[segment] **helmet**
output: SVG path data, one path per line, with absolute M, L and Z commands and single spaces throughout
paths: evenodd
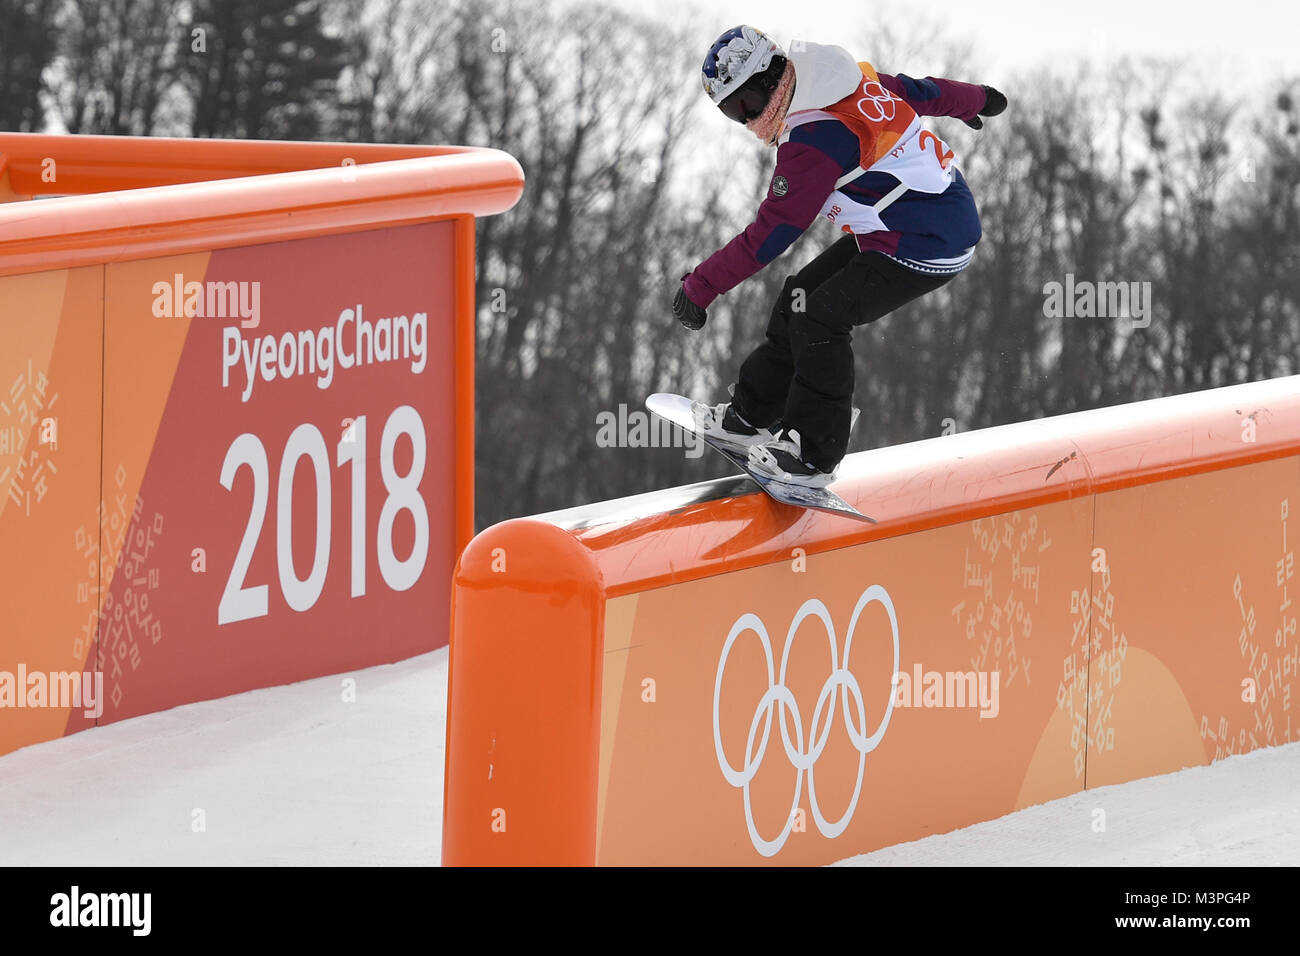
M 731 119 L 744 123 L 761 115 L 780 80 L 786 64 L 786 57 L 778 44 L 760 30 L 742 24 L 725 32 L 713 43 L 706 55 L 702 69 L 703 87 L 714 103 Z

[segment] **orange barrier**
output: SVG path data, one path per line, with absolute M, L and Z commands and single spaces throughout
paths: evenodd
M 496 525 L 479 534 L 460 557 L 454 581 L 443 856 L 446 864 L 819 864 L 987 819 L 1081 790 L 1209 762 L 1228 754 L 1300 739 L 1291 702 L 1299 663 L 1288 501 L 1300 491 L 1300 376 L 1010 425 L 851 455 L 835 489 L 878 525 L 776 505 L 740 476 Z
M 91 725 L 215 696 L 401 659 L 446 644 L 451 571 L 473 531 L 474 217 L 505 211 L 521 196 L 524 175 L 513 158 L 499 151 L 461 147 L 183 140 L 0 134 L 0 401 L 0 753 Z M 97 700 L 53 691 L 71 673 Z
M 8 192 L 19 196 L 105 194 L 63 200 L 53 206 L 0 208 L 0 275 L 29 272 L 402 225 L 446 217 L 491 215 L 509 209 L 520 196 L 524 177 L 515 159 L 491 149 L 358 144 L 164 139 L 94 136 L 50 136 L 39 134 L 0 134 L 0 196 Z

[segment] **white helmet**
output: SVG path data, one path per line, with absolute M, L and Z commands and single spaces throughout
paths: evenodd
M 730 118 L 743 122 L 759 114 L 779 80 L 786 61 L 784 53 L 777 43 L 761 31 L 742 24 L 725 32 L 714 42 L 706 55 L 702 69 L 703 86 L 709 96 Z

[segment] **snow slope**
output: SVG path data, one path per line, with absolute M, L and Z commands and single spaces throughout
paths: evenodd
M 445 649 L 404 662 L 190 705 L 66 737 L 0 757 L 0 865 L 438 864 L 440 857 L 447 670 Z M 1215 765 L 1079 794 L 971 827 L 845 860 L 846 865 L 1082 864 L 1086 865 L 1297 864 L 1300 855 L 1300 743 L 1227 759 Z M 1106 832 L 1092 832 L 1096 808 L 1106 811 Z M 355 680 L 355 702 L 344 701 L 344 680 Z M 205 830 L 194 832 L 195 810 L 201 810 Z
M 444 649 L 403 662 L 184 706 L 76 734 L 0 756 L 0 865 L 438 864 L 440 855 L 448 651 Z M 344 702 L 343 680 L 355 679 L 355 703 Z M 206 832 L 193 832 L 194 809 L 204 811 Z
M 959 830 L 845 859 L 838 866 L 969 866 L 973 865 L 1196 866 L 1300 865 L 1300 742 L 1229 757 L 1214 764 L 1087 791 Z M 1093 824 L 1098 808 L 1104 812 L 1105 831 L 1094 832 Z

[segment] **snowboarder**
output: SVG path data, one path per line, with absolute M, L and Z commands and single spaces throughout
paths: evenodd
M 1001 114 L 1007 98 L 992 87 L 930 77 L 923 79 L 881 73 L 840 47 L 794 40 L 788 55 L 769 37 L 753 27 L 738 26 L 721 35 L 708 50 L 702 70 L 704 90 L 727 117 L 745 125 L 766 145 L 777 147 L 776 168 L 754 223 L 684 277 L 671 305 L 675 316 L 690 331 L 704 327 L 710 303 L 778 257 L 822 214 L 847 233 L 787 280 L 771 311 L 765 339 L 743 362 L 729 403 L 693 406 L 698 430 L 747 447 L 751 467 L 785 482 L 821 487 L 831 482 L 848 445 L 855 374 L 850 329 L 871 322 L 948 282 L 967 265 L 982 234 L 976 206 L 951 150 L 920 122 L 919 116 L 953 116 L 980 130 L 981 117 Z

